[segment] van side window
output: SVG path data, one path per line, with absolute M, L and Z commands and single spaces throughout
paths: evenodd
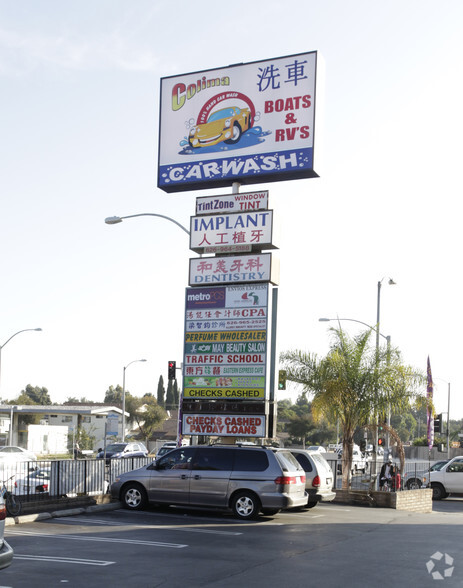
M 178 469 L 190 469 L 192 459 L 196 450 L 193 448 L 181 448 L 168 452 L 165 456 L 158 460 L 157 465 L 157 469 L 161 470 Z
M 303 454 L 294 454 L 294 456 L 299 463 L 301 465 L 305 472 L 312 472 L 313 468 L 311 463 L 307 456 Z
M 212 448 L 199 448 L 196 453 L 193 465 L 193 469 L 198 470 L 206 470 L 231 471 L 233 464 L 233 450 Z
M 267 454 L 263 451 L 251 450 L 243 449 L 245 450 L 234 450 L 235 455 L 234 470 L 237 471 L 265 471 L 269 466 Z

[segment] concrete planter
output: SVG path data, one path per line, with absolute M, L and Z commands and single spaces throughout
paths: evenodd
M 420 489 L 418 490 L 391 492 L 375 491 L 371 492 L 358 490 L 336 490 L 336 497 L 335 502 L 339 503 L 355 505 L 361 505 L 402 510 L 425 513 L 432 512 L 432 489 Z

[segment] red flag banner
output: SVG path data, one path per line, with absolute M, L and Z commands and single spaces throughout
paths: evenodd
M 428 448 L 430 452 L 433 446 L 434 436 L 433 411 L 432 407 L 433 393 L 433 384 L 431 368 L 429 356 L 428 355 L 427 362 L 427 434 Z

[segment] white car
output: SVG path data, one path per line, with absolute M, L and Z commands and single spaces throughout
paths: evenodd
M 0 448 L 0 462 L 9 462 L 14 461 L 19 462 L 37 461 L 37 457 L 31 452 L 21 447 L 13 446 L 4 446 Z
M 13 550 L 9 544 L 4 540 L 4 535 L 5 519 L 7 515 L 4 500 L 0 494 L 0 569 L 6 568 L 12 563 L 13 555 L 14 555 Z
M 296 459 L 305 471 L 306 479 L 306 491 L 308 495 L 308 499 L 307 508 L 311 508 L 317 505 L 321 501 L 333 501 L 337 494 L 333 491 L 333 472 L 329 464 L 319 451 L 312 451 L 301 449 L 294 449 L 290 448 L 289 451 Z
M 26 476 L 17 478 L 15 478 L 13 494 L 29 496 L 28 495 L 44 494 L 49 492 L 50 480 L 50 469 L 38 469 L 31 472 Z
M 433 492 L 432 496 L 433 500 L 440 500 L 449 496 L 449 494 L 459 494 L 463 493 L 463 456 L 457 456 L 451 460 L 440 469 L 430 472 L 430 481 L 428 485 L 432 488 Z
M 315 452 L 326 453 L 326 449 L 322 446 L 313 445 L 315 446 L 310 446 L 306 448 L 307 450 Z

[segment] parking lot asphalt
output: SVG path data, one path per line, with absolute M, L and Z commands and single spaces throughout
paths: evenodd
M 143 511 L 128 511 L 116 503 L 80 509 L 51 510 L 47 515 L 51 518 L 32 521 L 18 516 L 18 525 L 6 528 L 5 537 L 15 551 L 14 563 L 2 573 L 2 586 L 15 588 L 30 587 L 32 577 L 36 588 L 48 588 L 66 583 L 69 587 L 99 588 L 108 584 L 115 588 L 135 585 L 140 588 L 234 588 L 238 586 L 264 588 L 290 584 L 304 586 L 321 585 L 327 588 L 377 587 L 381 578 L 389 577 L 396 588 L 435 585 L 432 573 L 452 573 L 445 580 L 445 587 L 461 586 L 463 582 L 463 563 L 460 540 L 463 517 L 463 499 L 449 499 L 436 503 L 432 513 L 416 513 L 384 508 L 322 504 L 306 511 L 284 511 L 274 516 L 260 517 L 254 521 L 240 521 L 229 514 L 190 508 L 148 508 Z

